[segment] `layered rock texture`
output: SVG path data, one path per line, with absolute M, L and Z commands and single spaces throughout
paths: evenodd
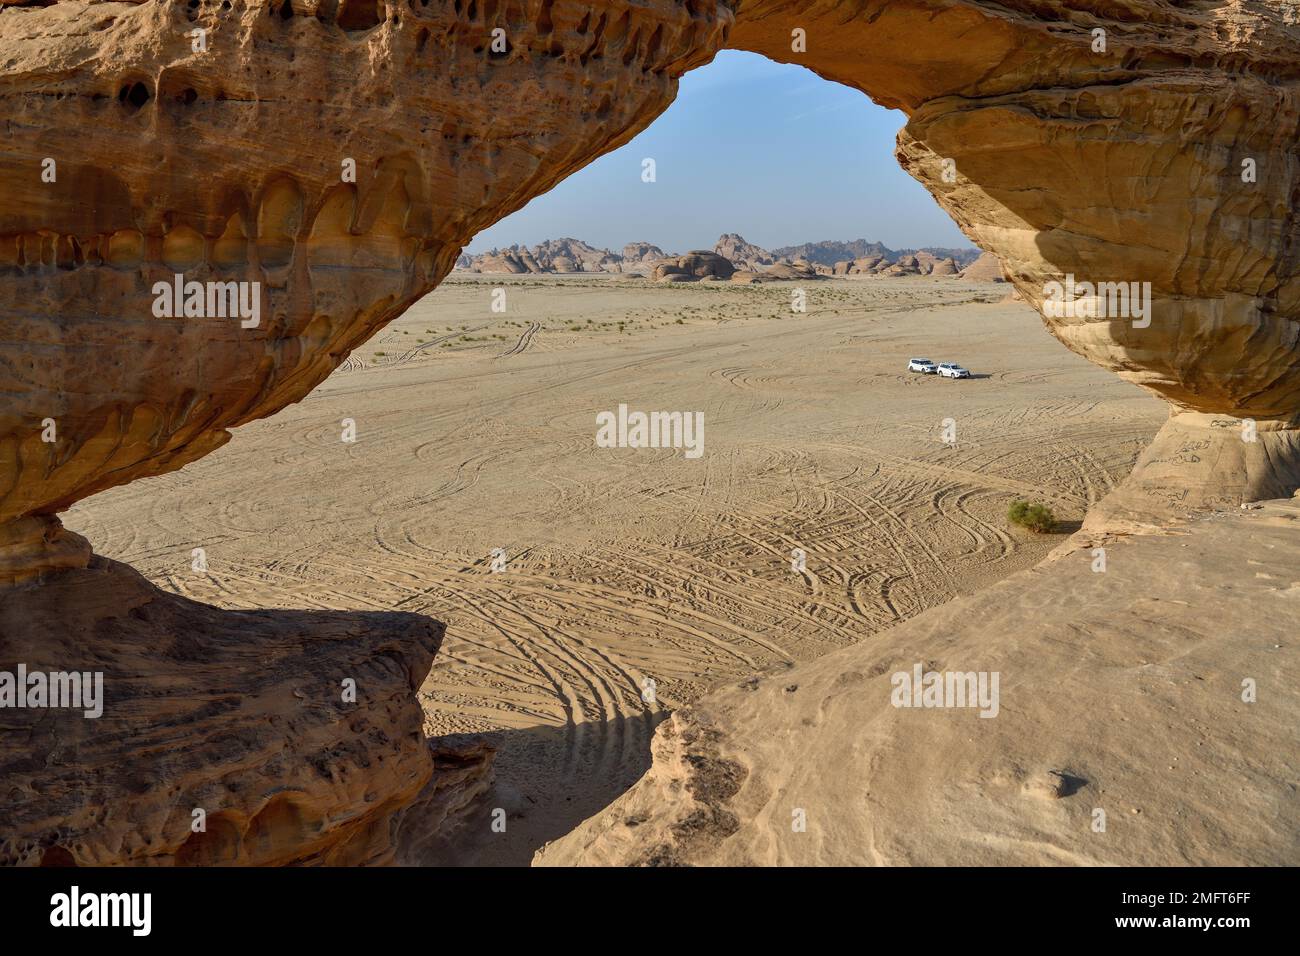
M 343 629 L 317 615 L 261 620 L 149 594 L 123 574 L 100 574 L 86 542 L 59 527 L 58 511 L 103 488 L 181 467 L 230 440 L 230 429 L 300 400 L 358 345 L 439 282 L 469 237 L 635 132 L 672 101 L 678 74 L 707 60 L 721 44 L 731 11 L 662 1 L 599 11 L 586 4 L 208 2 L 59 4 L 0 9 L 1 93 L 6 138 L 0 172 L 11 185 L 0 203 L 0 586 L 6 586 L 1 670 L 98 660 L 106 674 L 105 716 L 12 726 L 4 736 L 3 858 L 13 862 L 383 862 L 438 830 L 438 807 L 455 807 L 484 775 L 487 756 L 456 764 L 457 786 L 441 788 L 413 692 L 433 656 L 433 624 Z M 156 288 L 175 283 L 239 283 L 258 314 L 255 325 L 199 299 L 192 313 L 166 318 Z M 290 681 L 352 673 L 373 696 L 356 718 L 308 690 L 299 703 Z M 392 644 L 409 656 L 402 672 L 378 682 Z M 190 803 L 209 813 L 208 838 L 190 837 Z M 423 806 L 435 817 L 418 840 L 406 816 Z M 232 723 L 225 702 L 253 701 Z M 280 658 L 273 677 L 258 676 L 259 663 Z M 491 48 L 496 27 L 507 31 L 504 51 Z
M 1132 0 L 1121 2 L 868 2 L 798 10 L 775 0 L 741 1 L 728 44 L 806 66 L 909 114 L 896 151 L 900 163 L 929 189 L 976 243 L 998 256 L 1024 298 L 1042 311 L 1052 283 L 1150 283 L 1150 322 L 1114 308 L 1111 315 L 1044 315 L 1049 328 L 1066 346 L 1187 411 L 1253 419 L 1290 431 L 1299 407 L 1293 197 L 1297 185 L 1295 52 L 1300 41 L 1296 4 L 1237 0 L 1176 5 Z M 1146 520 L 1164 498 L 1161 477 L 1151 481 L 1141 466 L 1108 511 L 1118 527 Z M 1239 500 L 1260 498 L 1300 482 L 1300 462 L 1275 439 L 1269 478 L 1257 470 L 1234 489 Z M 1191 511 L 1222 500 L 1222 485 L 1191 482 L 1182 504 Z M 796 25 L 808 31 L 808 53 L 792 53 L 789 30 Z M 1221 441 L 1201 457 L 1209 461 L 1228 446 Z
M 445 277 L 468 238 L 647 126 L 673 100 L 680 75 L 729 46 L 804 65 L 909 115 L 896 154 L 980 246 L 999 256 L 1010 279 L 1066 346 L 1169 401 L 1176 414 L 1124 488 L 1099 513 L 1100 527 L 1150 527 L 1196 511 L 1288 490 L 1299 482 L 1296 231 L 1298 6 L 1276 0 L 850 0 L 835 4 L 764 0 L 465 2 L 461 0 L 103 3 L 66 1 L 0 9 L 0 102 L 5 122 L 0 231 L 0 586 L 25 590 L 6 616 L 9 645 L 36 655 L 36 606 L 72 616 L 82 596 L 38 597 L 95 569 L 88 544 L 60 527 L 56 515 L 75 501 L 117 484 L 179 468 L 230 440 L 230 429 L 300 400 L 357 346 Z M 22 815 L 7 832 L 14 858 L 32 859 L 41 845 L 98 863 L 181 851 L 175 822 L 165 822 L 152 852 L 102 836 L 66 841 L 54 819 Z M 366 819 L 366 807 L 410 804 L 429 764 L 425 752 L 407 745 L 377 790 L 336 788 L 330 819 Z M 130 582 L 108 576 L 81 630 L 135 648 L 150 631 Z M 112 755 L 121 815 L 156 820 L 155 782 L 183 783 L 184 767 L 154 777 L 159 751 L 125 749 Z M 1138 317 L 1110 302 L 1048 311 L 1049 289 L 1072 279 L 1082 283 L 1149 283 L 1150 308 Z M 273 839 L 249 861 L 323 859 L 356 843 L 308 827 L 296 850 Z M 241 283 L 251 310 L 232 319 L 218 294 L 191 298 L 187 283 Z M 128 714 L 136 734 L 168 725 L 171 704 L 146 696 Z M 179 659 L 197 668 L 226 626 L 206 618 Z M 53 788 L 61 819 L 90 820 L 93 792 Z M 250 798 L 231 809 L 238 846 L 256 845 L 258 803 Z M 104 757 L 55 747 L 48 758 L 73 780 L 79 760 L 102 772 Z M 258 793 L 260 769 L 239 766 L 222 785 L 232 792 Z M 408 716 L 396 710 L 372 716 L 388 739 L 405 739 Z M 162 743 L 180 751 L 204 732 L 197 717 Z M 140 680 L 163 680 L 171 665 L 137 653 Z M 184 293 L 185 308 L 159 308 L 170 282 Z M 6 792 L 6 810 L 31 797 L 35 782 Z M 229 660 L 216 685 L 238 686 L 240 661 Z M 326 819 L 293 803 L 274 818 Z M 1188 415 L 1241 424 L 1215 430 Z M 795 28 L 807 34 L 806 53 L 790 42 Z M 1183 493 L 1174 508 L 1167 490 L 1177 480 Z
M 63 543 L 48 523 L 18 523 L 31 515 L 48 516 L 102 488 L 180 467 L 229 440 L 229 429 L 301 399 L 360 343 L 441 281 L 469 237 L 632 134 L 672 102 L 678 74 L 711 58 L 733 16 L 726 8 L 659 1 L 603 11 L 586 4 L 345 3 L 67 3 L 0 10 L 5 65 L 0 94 L 8 129 L 0 173 L 15 186 L 0 203 L 1 367 L 6 397 L 0 409 L 0 564 L 12 581 L 86 557 Z M 158 318 L 154 286 L 179 274 L 188 282 L 257 282 L 261 316 L 255 329 L 227 317 Z M 493 28 L 505 30 L 506 50 L 492 50 Z

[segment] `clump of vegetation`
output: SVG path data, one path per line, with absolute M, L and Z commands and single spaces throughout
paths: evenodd
M 1055 529 L 1057 522 L 1052 510 L 1044 505 L 1022 500 L 1015 500 L 1008 509 L 1008 519 L 1012 524 L 1021 526 L 1037 533 L 1048 533 Z

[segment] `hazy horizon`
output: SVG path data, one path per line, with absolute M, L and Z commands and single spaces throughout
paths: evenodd
M 572 238 L 618 252 L 629 242 L 649 242 L 669 252 L 712 248 L 720 235 L 733 232 L 766 249 L 832 240 L 880 242 L 892 249 L 973 246 L 924 188 L 899 168 L 892 154 L 897 133 L 906 120 L 903 113 L 878 106 L 859 91 L 822 79 L 803 67 L 776 63 L 755 54 L 724 50 L 712 63 L 684 75 L 677 100 L 653 124 L 624 146 L 600 158 L 516 212 L 476 235 L 464 250 L 470 255 L 518 244 L 532 246 L 547 239 Z M 656 160 L 656 181 L 648 184 L 641 179 L 643 158 Z

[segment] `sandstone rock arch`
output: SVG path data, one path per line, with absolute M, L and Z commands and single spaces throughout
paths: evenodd
M 32 588 L 92 564 L 90 544 L 60 527 L 57 512 L 101 489 L 183 466 L 230 440 L 229 429 L 299 401 L 370 335 L 439 283 L 471 236 L 642 129 L 671 103 L 679 76 L 728 46 L 803 65 L 909 114 L 896 154 L 979 245 L 998 254 L 1025 299 L 1041 309 L 1047 283 L 1062 279 L 1150 282 L 1154 321 L 1141 329 L 1127 319 L 1047 319 L 1063 344 L 1167 400 L 1173 415 L 1127 484 L 1090 519 L 1098 529 L 1157 523 L 1173 508 L 1209 507 L 1289 493 L 1300 480 L 1296 230 L 1298 6 L 1262 0 L 810 0 L 426 0 L 151 3 L 65 1 L 0 9 L 0 100 L 7 129 L 0 174 L 11 187 L 0 200 L 0 588 Z M 251 331 L 225 319 L 160 320 L 151 313 L 152 286 L 180 270 L 191 280 L 259 282 L 263 322 Z M 1235 425 L 1255 419 L 1260 439 L 1243 443 Z M 492 50 L 490 30 L 500 27 L 509 47 Z M 805 31 L 806 52 L 791 49 L 792 30 Z

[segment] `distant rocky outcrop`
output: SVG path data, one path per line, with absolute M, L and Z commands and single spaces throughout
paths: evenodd
M 956 276 L 959 271 L 958 262 L 951 256 L 941 258 L 923 250 L 915 253 L 900 253 L 892 260 L 886 257 L 874 255 L 851 261 L 836 262 L 831 272 L 835 275 L 880 275 L 888 277 L 919 276 L 929 275 L 938 276 Z
M 878 269 L 874 266 L 882 260 L 891 265 L 909 257 L 917 259 L 919 265 L 905 267 L 906 274 L 931 274 L 933 266 L 944 259 L 952 259 L 958 269 L 976 260 L 981 252 L 973 247 L 957 249 L 942 247 L 894 250 L 880 243 L 858 239 L 848 242 L 835 240 L 809 243 L 773 250 L 773 255 L 779 259 L 793 260 L 803 258 L 816 265 L 820 264 L 835 270 L 845 263 L 857 263 L 863 260 L 873 260 L 874 265 L 836 274 L 868 274 L 872 272 L 885 271 L 886 267 Z
M 567 238 L 552 240 L 547 240 L 533 247 L 532 253 L 541 271 L 567 272 L 619 272 L 623 257 L 606 249 L 599 249 L 579 240 Z
M 883 270 L 882 274 L 893 277 L 897 276 L 925 274 L 924 266 L 916 256 L 905 255 L 899 257 L 896 261 Z
M 935 248 L 895 251 L 879 243 L 862 240 L 809 243 L 770 251 L 747 241 L 740 234 L 728 233 L 720 237 L 711 253 L 729 261 L 737 271 L 765 274 L 775 265 L 804 263 L 812 275 L 951 275 L 978 260 L 979 250 Z M 649 242 L 630 242 L 619 252 L 595 247 L 574 238 L 550 239 L 531 247 L 516 245 L 472 255 L 462 254 L 456 259 L 456 268 L 463 271 L 506 274 L 627 273 L 652 274 L 659 263 L 678 257 Z M 952 266 L 939 267 L 947 260 Z
M 822 278 L 815 266 L 806 259 L 797 259 L 793 261 L 782 260 L 775 262 L 764 271 L 764 275 L 772 279 L 788 280 L 815 279 Z
M 474 272 L 515 274 L 534 273 L 602 273 L 623 271 L 625 257 L 607 250 L 594 247 L 580 240 L 569 238 L 544 240 L 532 248 L 518 245 L 470 256 L 463 254 L 457 259 L 457 268 Z
M 877 272 L 882 263 L 888 265 L 888 260 L 879 255 L 873 255 L 851 260 L 842 260 L 835 263 L 832 268 L 832 274 L 837 275 L 869 275 Z
M 937 275 L 954 275 L 958 269 L 951 258 L 939 259 L 925 251 L 914 254 L 899 253 L 892 259 L 878 255 L 872 255 L 850 261 L 836 262 L 829 272 L 838 276 L 871 275 L 891 277 Z
M 756 272 L 774 263 L 777 258 L 773 253 L 749 242 L 738 234 L 730 233 L 721 236 L 715 246 L 713 252 L 727 259 L 739 270 Z
M 940 260 L 935 256 L 924 250 L 921 250 L 909 256 L 915 262 L 917 270 L 922 274 L 930 275 Z
M 652 268 L 659 261 L 669 257 L 668 253 L 656 245 L 644 242 L 633 242 L 625 245 L 622 251 L 623 271 L 627 272 L 639 265 Z
M 736 271 L 735 266 L 727 259 L 713 252 L 704 250 L 694 250 L 682 256 L 663 260 L 655 267 L 654 278 L 659 281 L 675 282 L 696 281 L 707 278 L 730 279 Z
M 838 262 L 847 260 L 851 261 L 873 255 L 893 259 L 894 253 L 880 242 L 869 242 L 863 239 L 857 239 L 848 242 L 835 240 L 804 243 L 799 245 L 783 247 L 773 250 L 773 256 L 789 260 L 802 259 L 832 267 Z
M 909 249 L 899 250 L 898 255 L 910 254 L 919 256 L 923 254 L 935 260 L 952 259 L 959 270 L 973 262 L 983 253 L 977 248 L 970 246 L 961 248 L 943 247 L 925 247 L 918 249 Z
M 475 258 L 469 267 L 469 271 L 492 273 L 521 274 L 530 271 L 518 255 L 509 252 L 503 253 L 494 251 Z

